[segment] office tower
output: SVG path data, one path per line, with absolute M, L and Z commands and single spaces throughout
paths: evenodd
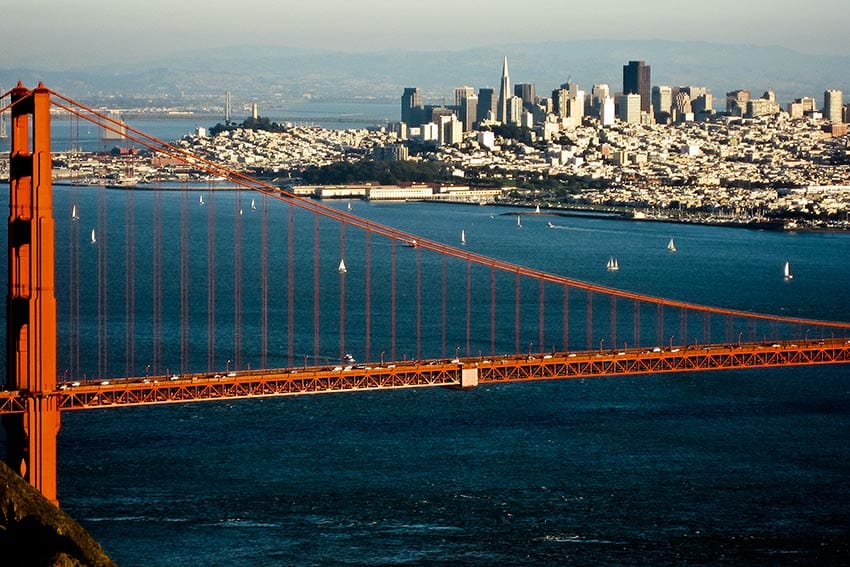
M 454 89 L 454 104 L 456 108 L 460 108 L 464 98 L 474 95 L 474 88 L 467 86 L 462 86 Z
M 524 108 L 531 110 L 536 103 L 535 85 L 532 83 L 520 83 L 515 85 L 514 86 L 514 95 L 520 97 L 523 101 Z
M 586 98 L 585 114 L 591 116 L 599 116 L 603 102 L 606 98 L 610 96 L 610 87 L 606 84 L 594 84 L 591 91 L 591 96 Z
M 568 109 L 569 91 L 563 87 L 552 91 L 552 110 L 554 114 L 562 118 L 567 116 Z
M 649 112 L 651 104 L 651 89 L 650 66 L 646 65 L 644 61 L 631 61 L 623 67 L 623 94 L 637 94 L 641 96 L 640 110 L 644 112 Z
M 732 115 L 741 116 L 746 111 L 747 103 L 751 97 L 751 92 L 747 90 L 737 90 L 726 93 L 726 112 Z
M 651 101 L 656 117 L 657 121 L 660 114 L 669 115 L 672 107 L 673 99 L 672 90 L 671 86 L 662 85 L 652 87 Z
M 476 111 L 476 122 L 480 123 L 487 120 L 495 120 L 497 111 L 497 101 L 494 89 L 492 88 L 480 88 L 478 95 L 478 105 Z
M 824 98 L 823 113 L 824 119 L 828 120 L 833 123 L 838 123 L 842 122 L 843 94 L 841 90 L 830 89 L 824 92 Z
M 458 113 L 460 121 L 462 122 L 464 131 L 472 131 L 477 118 L 478 96 L 471 94 L 461 99 Z
M 507 102 L 507 112 L 505 122 L 510 124 L 519 125 L 521 124 L 522 115 L 524 111 L 523 99 L 518 96 L 510 96 Z
M 638 94 L 633 93 L 620 95 L 619 106 L 619 114 L 618 116 L 620 120 L 627 123 L 638 124 L 641 122 L 641 109 L 642 97 Z
M 504 60 L 502 74 L 498 102 L 497 113 L 496 120 L 502 123 L 507 122 L 508 106 L 508 100 L 510 96 L 510 79 L 509 75 L 507 58 L 505 55 Z
M 600 105 L 600 112 L 599 117 L 603 126 L 613 125 L 615 122 L 615 102 L 613 98 L 607 95 Z
M 422 124 L 423 120 L 423 100 L 419 88 L 405 88 L 401 100 L 401 121 L 411 126 L 418 126 Z

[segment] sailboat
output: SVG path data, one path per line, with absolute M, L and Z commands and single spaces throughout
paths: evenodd
M 79 217 L 76 204 L 75 203 L 72 207 L 72 211 L 71 218 L 73 221 L 79 220 Z
M 346 273 L 347 271 L 344 261 L 344 259 L 341 259 L 339 264 L 338 271 L 341 273 Z
M 462 228 L 461 235 L 461 244 L 464 245 L 466 244 L 465 232 Z
M 791 273 L 790 266 L 790 262 L 786 261 L 784 267 L 784 279 L 787 280 L 793 279 L 793 274 Z
M 350 202 L 348 202 L 347 205 L 347 210 L 350 211 L 352 210 L 352 207 Z
M 671 238 L 668 243 L 667 248 L 668 252 L 676 252 L 677 250 L 673 238 Z
M 615 271 L 619 270 L 619 266 L 618 261 L 615 257 L 610 257 L 606 265 L 607 270 L 610 271 Z
M 251 203 L 251 210 L 257 210 L 257 209 L 254 198 L 253 200 L 252 198 Z
M 94 244 L 97 242 L 96 237 L 95 229 L 92 229 L 91 231 L 91 235 L 90 240 L 91 238 L 91 243 Z
M 540 214 L 540 209 L 539 205 L 536 205 L 535 213 L 538 214 Z
M 517 227 L 520 228 L 522 227 L 521 220 L 521 215 L 519 214 L 517 214 Z
M 199 204 L 200 206 L 204 206 L 205 204 L 203 197 L 203 195 L 199 195 Z

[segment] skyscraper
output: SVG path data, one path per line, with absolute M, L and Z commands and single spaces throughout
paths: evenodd
M 831 89 L 824 92 L 823 118 L 833 123 L 842 123 L 843 92 L 840 90 Z
M 519 83 L 514 86 L 514 95 L 522 98 L 524 107 L 529 110 L 533 109 L 536 102 L 535 84 L 531 83 Z
M 479 123 L 489 119 L 495 119 L 497 112 L 497 101 L 494 89 L 492 88 L 480 88 L 478 95 L 478 102 L 476 111 L 477 117 L 476 121 Z
M 652 87 L 652 103 L 656 118 L 657 121 L 660 116 L 669 116 L 673 102 L 672 88 L 669 86 L 661 85 Z
M 511 95 L 509 74 L 507 57 L 505 55 L 504 60 L 502 74 L 498 102 L 497 114 L 496 119 L 502 123 L 506 123 L 508 116 L 508 100 Z
M 640 108 L 642 112 L 649 112 L 651 105 L 651 89 L 650 66 L 646 65 L 644 61 L 631 61 L 623 67 L 623 94 L 637 94 L 641 96 Z
M 405 88 L 401 100 L 401 121 L 412 126 L 417 126 L 421 124 L 423 119 L 423 100 L 419 88 Z

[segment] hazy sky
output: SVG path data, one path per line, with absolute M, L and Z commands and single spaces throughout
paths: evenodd
M 784 46 L 809 53 L 850 54 L 847 32 L 850 28 L 850 5 L 847 0 L 714 0 L 704 3 L 675 0 L 610 0 L 606 1 L 540 0 L 433 0 L 421 2 L 390 0 L 157 0 L 32 0 L 7 3 L 0 18 L 0 67 L 10 67 L 47 60 L 64 65 L 166 54 L 187 48 L 238 45 L 281 45 L 349 51 L 367 51 L 398 48 L 421 50 L 454 49 L 531 41 L 557 41 L 575 39 L 673 39 Z M 33 45 L 37 36 L 42 36 L 41 45 Z

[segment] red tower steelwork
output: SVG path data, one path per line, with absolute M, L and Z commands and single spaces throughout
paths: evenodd
M 41 83 L 33 91 L 19 83 L 12 93 L 12 133 L 10 159 L 10 210 L 8 230 L 7 362 L 7 388 L 27 392 L 27 411 L 23 414 L 7 415 L 2 418 L 7 432 L 7 463 L 48 499 L 57 504 L 56 449 L 60 420 L 56 396 L 56 308 L 54 284 L 54 222 L 52 216 L 52 162 L 50 147 L 50 93 Z

